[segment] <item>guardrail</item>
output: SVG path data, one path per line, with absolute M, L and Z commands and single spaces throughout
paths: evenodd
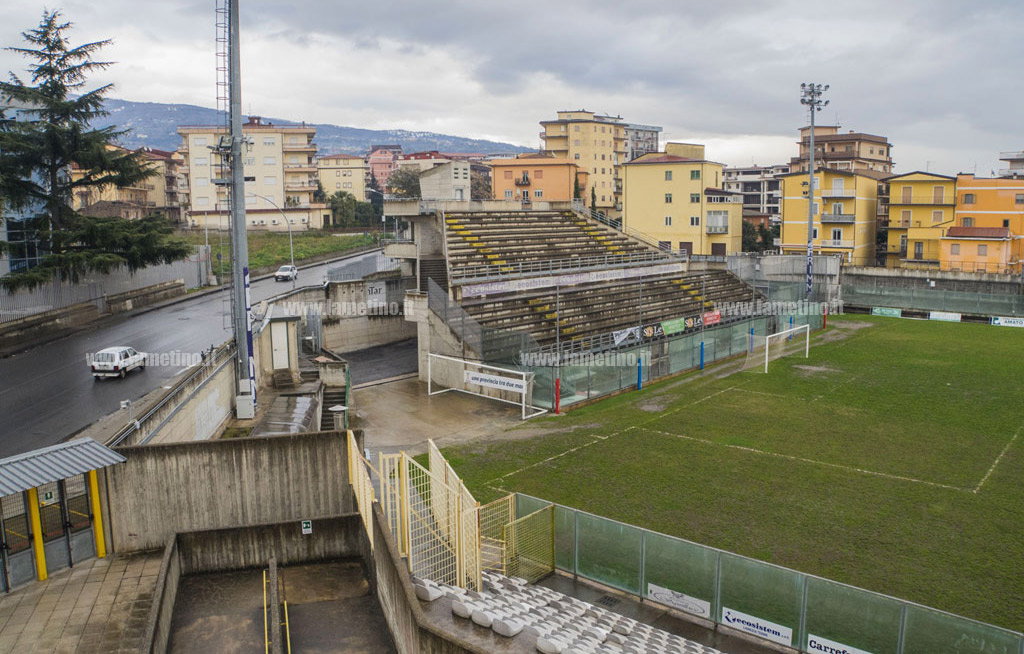
M 218 372 L 223 364 L 232 361 L 236 355 L 233 341 L 215 350 L 190 374 L 178 383 L 158 402 L 137 419 L 127 423 L 112 436 L 105 444 L 109 447 L 116 447 L 135 435 L 145 433 L 148 422 L 161 415 L 166 409 L 176 407 L 181 404 L 185 396 L 193 391 L 195 387 Z

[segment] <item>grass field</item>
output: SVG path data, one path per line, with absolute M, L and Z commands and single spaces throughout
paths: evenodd
M 339 253 L 373 243 L 373 235 L 345 234 L 337 235 L 321 231 L 302 231 L 293 234 L 294 255 L 296 262 L 323 254 Z M 290 262 L 290 249 L 288 232 L 248 232 L 249 267 L 256 268 L 286 264 Z M 229 233 L 209 232 L 209 242 L 213 257 L 221 253 L 221 269 L 218 273 L 216 259 L 214 263 L 215 274 L 223 274 L 230 271 L 231 242 Z M 201 231 L 191 231 L 182 233 L 187 242 L 197 245 L 205 244 L 207 236 Z
M 772 362 L 768 373 L 750 371 L 725 374 L 722 366 L 661 382 L 560 416 L 535 420 L 509 433 L 514 439 L 449 448 L 445 454 L 481 502 L 518 491 L 626 522 L 1018 630 L 1024 629 L 1024 392 L 1022 330 L 979 325 L 851 316 L 830 320 L 828 331 L 813 335 L 810 358 L 786 358 Z

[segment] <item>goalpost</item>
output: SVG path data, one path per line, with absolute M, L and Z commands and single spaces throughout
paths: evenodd
M 763 371 L 767 374 L 770 361 L 786 356 L 797 354 L 802 350 L 804 358 L 809 358 L 810 325 L 806 324 L 783 330 L 766 336 L 751 335 L 746 359 L 743 370 L 747 370 L 760 367 L 763 352 Z

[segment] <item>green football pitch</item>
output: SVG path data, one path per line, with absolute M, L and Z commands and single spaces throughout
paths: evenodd
M 561 416 L 536 419 L 506 434 L 507 439 L 445 449 L 445 454 L 479 500 L 488 501 L 513 490 L 650 529 L 917 602 L 1012 629 L 1024 627 L 1024 330 L 975 324 L 957 324 L 861 316 L 832 318 L 826 331 L 812 334 L 810 357 L 788 356 L 744 372 L 742 358 L 613 397 Z

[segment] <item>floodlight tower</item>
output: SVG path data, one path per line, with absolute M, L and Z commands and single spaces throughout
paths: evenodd
M 813 250 L 814 182 L 815 150 L 814 136 L 815 120 L 815 113 L 820 111 L 829 104 L 829 100 L 822 100 L 822 94 L 829 89 L 829 85 L 824 85 L 812 83 L 801 83 L 801 104 L 808 106 L 810 114 L 810 118 L 808 182 L 808 200 L 807 251 L 806 274 L 806 299 L 810 301 L 812 292 Z

